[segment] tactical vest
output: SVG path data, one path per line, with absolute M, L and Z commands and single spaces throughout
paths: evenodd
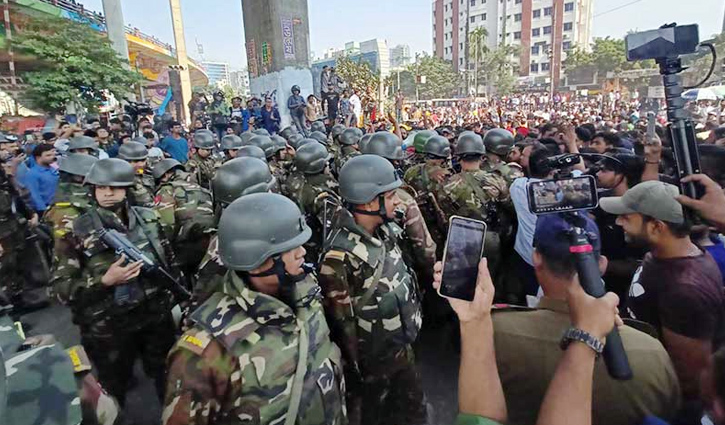
M 414 274 L 408 270 L 395 236 L 403 231 L 391 222 L 386 230 L 380 229 L 379 232 L 386 232 L 385 240 L 364 238 L 344 227 L 335 236 L 330 244 L 332 250 L 327 255 L 340 255 L 334 251 L 341 251 L 361 267 L 369 267 L 374 270 L 373 276 L 365 280 L 362 288 L 351 288 L 350 296 L 356 317 L 357 333 L 361 358 L 373 361 L 381 355 L 394 353 L 415 341 L 422 325 L 422 318 L 420 296 Z
M 182 181 L 172 181 L 166 184 L 171 185 L 173 189 L 173 195 L 176 203 L 176 207 L 174 212 L 178 231 L 175 235 L 175 242 L 185 241 L 198 235 L 201 231 L 214 228 L 216 223 L 211 192 L 198 186 Z
M 219 424 L 284 424 L 294 396 L 295 381 L 301 378 L 297 373 L 300 362 L 301 348 L 306 350 L 306 364 L 295 425 L 344 424 L 345 420 L 340 349 L 329 339 L 329 331 L 321 303 L 321 292 L 314 277 L 308 276 L 304 281 L 297 283 L 296 293 L 303 295 L 297 304 L 294 312 L 278 299 L 245 288 L 237 298 L 217 291 L 198 309 L 191 314 L 190 319 L 219 343 L 238 361 L 242 394 L 241 398 L 232 402 L 232 412 L 223 412 Z M 231 271 L 225 278 L 227 285 L 230 278 L 239 287 L 244 283 Z M 186 335 L 193 335 L 193 329 L 179 340 L 183 347 Z

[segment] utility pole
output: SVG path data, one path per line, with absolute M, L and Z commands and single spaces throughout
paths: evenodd
M 127 61 L 129 60 L 128 47 L 125 31 L 125 26 L 121 2 L 121 0 L 103 0 L 103 8 L 105 17 L 107 34 L 112 46 L 119 56 Z M 130 70 L 130 65 L 128 63 L 123 66 Z
M 181 103 L 181 109 L 183 112 L 183 117 L 177 117 L 177 120 L 190 124 L 190 119 L 188 103 L 191 98 L 191 85 L 188 59 L 184 35 L 183 22 L 180 0 L 170 0 L 170 4 L 176 49 L 176 56 L 180 79 L 181 91 L 180 96 L 175 96 L 180 93 L 174 93 L 174 97 L 176 101 Z

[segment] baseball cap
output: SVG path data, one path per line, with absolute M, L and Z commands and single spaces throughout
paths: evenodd
M 539 252 L 548 256 L 552 256 L 561 257 L 570 255 L 570 243 L 569 232 L 572 228 L 572 224 L 564 219 L 562 214 L 556 213 L 538 216 L 534 237 L 534 246 Z M 599 252 L 601 248 L 601 239 L 599 235 L 599 230 L 595 222 L 586 214 L 582 212 L 577 212 L 578 221 L 577 225 L 582 228 L 588 234 L 590 242 L 594 251 Z
M 637 213 L 655 218 L 655 219 L 675 224 L 680 224 L 684 222 L 683 207 L 674 199 L 680 194 L 678 187 L 670 184 L 658 181 L 647 181 L 639 184 L 630 189 L 622 197 L 609 197 L 600 199 L 600 207 L 605 211 L 612 214 L 620 215 Z

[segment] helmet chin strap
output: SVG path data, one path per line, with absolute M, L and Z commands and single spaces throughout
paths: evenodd
M 357 208 L 353 208 L 351 212 L 357 213 L 362 215 L 373 216 L 380 216 L 385 223 L 392 221 L 393 220 L 388 217 L 385 205 L 385 198 L 384 194 L 378 194 L 379 209 L 376 211 L 370 211 L 364 210 Z
M 303 267 L 303 271 L 300 275 L 294 276 L 290 275 L 286 270 L 284 262 L 280 255 L 273 257 L 273 266 L 268 270 L 258 273 L 245 273 L 250 277 L 260 277 L 277 276 L 279 283 L 279 294 L 278 298 L 283 302 L 292 308 L 294 308 L 295 302 L 294 295 L 296 283 L 297 283 L 305 279 L 307 274 L 309 273 L 305 267 Z

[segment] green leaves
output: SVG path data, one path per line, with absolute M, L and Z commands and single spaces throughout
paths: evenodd
M 379 76 L 373 72 L 367 62 L 360 60 L 354 60 L 347 56 L 337 59 L 335 66 L 336 73 L 341 76 L 343 80 L 349 84 L 351 88 L 356 90 L 360 93 L 366 93 L 370 91 L 377 94 L 379 85 Z
M 106 93 L 111 93 L 119 100 L 133 91 L 132 86 L 144 80 L 140 74 L 123 68 L 125 61 L 116 54 L 106 36 L 94 30 L 86 24 L 51 16 L 33 17 L 13 41 L 13 46 L 18 54 L 33 57 L 38 63 L 38 67 L 21 75 L 30 86 L 26 94 L 36 108 L 52 112 L 63 112 L 66 104 L 73 100 L 90 111 L 96 110 L 106 99 Z
M 418 62 L 409 66 L 408 69 L 413 75 L 426 76 L 426 84 L 418 84 L 420 99 L 449 98 L 455 96 L 461 87 L 462 83 L 461 75 L 455 71 L 451 63 L 439 58 L 425 54 L 418 58 Z

